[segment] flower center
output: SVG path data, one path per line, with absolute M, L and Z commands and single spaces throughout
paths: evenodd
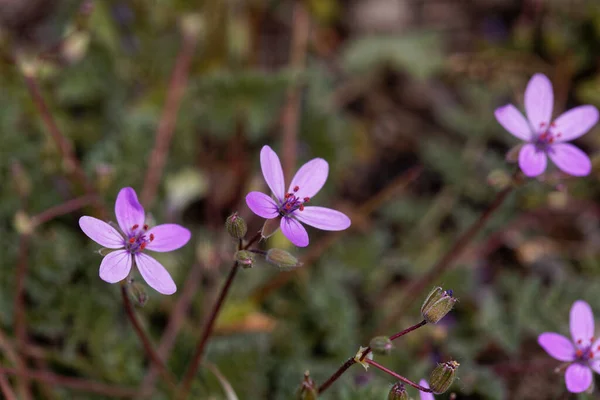
M 593 359 L 600 354 L 600 345 L 598 345 L 594 348 L 591 347 L 594 341 L 593 337 L 589 339 L 589 342 L 585 343 L 583 339 L 579 339 L 575 342 L 578 348 L 575 352 L 575 357 L 577 361 L 583 362 L 587 362 Z
M 552 132 L 552 129 L 556 127 L 554 122 L 548 126 L 544 123 L 540 123 L 539 132 L 538 130 L 538 135 L 533 141 L 536 146 L 538 150 L 547 151 L 550 146 L 558 139 L 563 135 L 559 131 L 558 133 Z
M 283 203 L 279 206 L 278 210 L 280 217 L 285 217 L 297 210 L 302 211 L 304 210 L 304 203 L 309 202 L 310 198 L 306 197 L 302 198 L 298 197 L 296 193 L 301 189 L 297 186 L 295 186 L 292 193 L 286 193 L 284 197 Z
M 155 238 L 154 234 L 146 235 L 148 229 L 148 225 L 144 224 L 141 230 L 138 224 L 135 224 L 131 229 L 132 234 L 127 239 L 125 247 L 128 252 L 132 254 L 137 254 L 144 250 L 148 244 L 148 243 L 152 242 Z

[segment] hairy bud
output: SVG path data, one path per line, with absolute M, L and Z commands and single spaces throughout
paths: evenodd
M 239 216 L 237 212 L 235 212 L 226 219 L 226 227 L 227 231 L 232 238 L 236 239 L 240 239 L 244 238 L 247 232 L 247 225 L 245 221 Z
M 289 271 L 297 268 L 303 265 L 297 258 L 287 251 L 275 248 L 267 250 L 266 258 L 267 262 L 278 266 L 281 271 Z
M 432 371 L 429 382 L 429 385 L 435 394 L 440 394 L 446 392 L 453 382 L 455 378 L 456 372 L 460 364 L 454 360 L 438 364 L 436 368 Z
M 304 379 L 297 392 L 296 399 L 301 400 L 316 400 L 318 397 L 318 392 L 313 380 L 310 378 L 309 371 L 306 371 L 304 375 Z
M 371 339 L 369 346 L 373 352 L 373 353 L 381 355 L 388 355 L 391 351 L 393 347 L 392 341 L 386 336 L 379 336 Z
M 452 289 L 445 291 L 440 287 L 435 287 L 430 293 L 421 307 L 421 313 L 424 319 L 429 323 L 435 324 L 443 318 L 453 307 L 457 300 L 453 295 Z
M 235 253 L 235 259 L 238 265 L 242 266 L 244 268 L 251 268 L 253 267 L 254 259 L 254 255 L 252 252 L 245 250 L 240 250 Z
M 388 396 L 387 400 L 408 400 L 409 398 L 405 388 L 404 384 L 400 382 L 394 384 L 390 390 Z

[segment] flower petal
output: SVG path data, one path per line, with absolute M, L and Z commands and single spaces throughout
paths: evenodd
M 592 383 L 592 373 L 591 369 L 587 366 L 576 363 L 572 363 L 567 369 L 565 373 L 565 380 L 567 388 L 570 392 L 575 393 L 579 393 L 584 391 L 589 388 Z
M 284 194 L 285 187 L 284 176 L 281 164 L 278 155 L 268 146 L 264 146 L 261 150 L 260 157 L 261 167 L 264 178 L 274 195 L 281 201 L 283 200 L 285 193 Z
M 279 215 L 278 211 L 278 207 L 274 200 L 269 196 L 263 193 L 259 192 L 249 192 L 246 197 L 246 202 L 249 208 L 257 215 L 263 218 L 269 219 L 277 217 Z
M 79 219 L 79 226 L 86 235 L 94 241 L 106 248 L 113 249 L 123 248 L 125 244 L 122 235 L 117 230 L 107 223 L 94 217 L 84 216 Z
M 589 105 L 582 105 L 574 108 L 564 113 L 557 118 L 552 125 L 552 133 L 554 134 L 556 142 L 561 142 L 573 140 L 585 134 L 598 122 L 599 114 L 598 110 L 595 106 Z
M 129 274 L 132 264 L 132 256 L 127 250 L 119 250 L 110 253 L 105 256 L 102 261 L 99 270 L 99 275 L 101 279 L 109 283 L 116 283 L 126 278 Z
M 434 400 L 434 395 L 431 393 L 419 391 L 420 396 L 420 400 Z M 421 379 L 419 383 L 419 385 L 426 388 L 430 388 L 426 380 L 425 379 Z
M 573 361 L 575 358 L 575 348 L 572 342 L 567 338 L 559 334 L 551 332 L 547 332 L 539 335 L 538 340 L 539 345 L 552 357 L 560 361 Z
M 518 109 L 513 104 L 508 104 L 495 110 L 494 114 L 498 122 L 510 133 L 514 136 L 525 141 L 529 141 L 532 136 L 532 131 L 528 121 Z
M 600 359 L 592 359 L 594 360 L 590 360 L 589 363 L 590 366 L 596 373 L 600 374 Z M 592 349 L 597 348 L 598 345 L 595 343 L 592 347 Z
M 591 172 L 592 168 L 591 160 L 589 158 L 580 148 L 568 143 L 558 143 L 551 146 L 548 152 L 550 158 L 559 169 L 568 174 L 574 176 L 586 176 Z
M 169 273 L 157 260 L 143 253 L 139 253 L 135 255 L 135 262 L 140 273 L 148 285 L 160 293 L 166 295 L 170 295 L 176 292 L 176 285 Z
M 593 340 L 595 328 L 594 325 L 594 317 L 593 312 L 590 306 L 587 302 L 578 299 L 572 306 L 570 312 L 570 331 L 574 343 L 577 343 L 581 347 L 585 346 L 586 347 L 590 345 Z M 580 339 L 582 343 L 579 343 Z
M 188 229 L 176 224 L 163 224 L 154 227 L 146 233 L 146 238 L 154 237 L 153 239 L 146 247 L 147 250 L 159 252 L 166 252 L 175 250 L 185 245 L 191 239 L 191 233 Z
M 145 221 L 145 214 L 144 209 L 139 202 L 135 191 L 131 187 L 127 187 L 120 190 L 115 203 L 115 212 L 118 224 L 126 235 L 130 236 L 134 233 L 132 227 L 136 225 L 142 227 Z
M 280 226 L 283 234 L 295 245 L 299 247 L 306 247 L 309 243 L 308 233 L 301 223 L 293 218 L 286 217 L 281 219 Z
M 329 169 L 328 164 L 323 158 L 315 158 L 304 164 L 296 173 L 290 185 L 289 190 L 290 194 L 296 186 L 300 189 L 294 194 L 300 198 L 312 197 L 319 192 L 327 180 Z
M 539 175 L 545 171 L 547 164 L 547 160 L 546 153 L 537 149 L 534 144 L 525 144 L 521 149 L 519 153 L 519 165 L 524 174 L 529 177 L 534 177 Z
M 351 225 L 351 219 L 339 211 L 323 207 L 310 206 L 306 206 L 303 211 L 296 210 L 293 215 L 302 222 L 316 228 L 329 231 L 338 231 L 346 229 Z
M 538 73 L 531 78 L 527 86 L 524 97 L 525 109 L 531 126 L 536 133 L 541 129 L 548 128 L 552 115 L 554 98 L 553 100 L 553 90 L 551 82 L 545 75 Z

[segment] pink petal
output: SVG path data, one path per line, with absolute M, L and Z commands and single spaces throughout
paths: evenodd
M 116 283 L 126 278 L 129 274 L 132 264 L 132 256 L 127 250 L 119 250 L 107 254 L 103 259 L 100 266 L 99 273 L 100 278 L 109 283 Z
M 575 358 L 575 348 L 572 342 L 567 338 L 559 334 L 550 332 L 539 334 L 538 340 L 539 345 L 552 357 L 560 361 L 573 361 Z
M 299 247 L 306 247 L 309 243 L 308 234 L 303 226 L 298 221 L 293 218 L 282 218 L 280 225 L 282 232 L 293 244 Z
M 145 214 L 144 209 L 140 203 L 134 190 L 129 187 L 127 187 L 120 190 L 115 203 L 115 212 L 118 224 L 125 234 L 129 236 L 133 235 L 133 227 L 136 225 L 141 228 L 144 224 L 145 220 Z
M 548 152 L 550 158 L 559 169 L 568 174 L 574 176 L 586 176 L 591 172 L 592 166 L 591 161 L 585 153 L 577 147 L 568 143 L 558 143 L 551 146 Z
M 148 285 L 160 293 L 166 295 L 170 295 L 176 292 L 176 285 L 167 270 L 157 261 L 153 258 L 143 253 L 139 253 L 135 255 L 135 262 L 140 273 Z
M 559 142 L 569 141 L 577 138 L 588 132 L 598 121 L 599 116 L 598 109 L 591 105 L 582 105 L 574 108 L 562 114 L 554 121 L 552 129 L 556 141 Z
M 285 185 L 283 172 L 279 158 L 275 152 L 268 146 L 264 146 L 261 150 L 260 159 L 262 172 L 266 182 L 274 195 L 281 201 L 284 199 L 284 195 Z
M 269 196 L 263 193 L 259 192 L 249 192 L 246 197 L 246 202 L 249 208 L 257 215 L 263 218 L 269 219 L 277 217 L 279 215 L 278 211 L 278 207 L 274 200 Z
M 594 360 L 590 360 L 589 363 L 590 367 L 597 373 L 600 374 L 600 359 L 592 359 Z M 592 347 L 592 349 L 597 349 L 597 348 L 600 343 L 600 341 L 597 341 Z
M 191 239 L 191 233 L 188 229 L 176 224 L 164 224 L 151 228 L 146 234 L 146 238 L 149 239 L 152 234 L 154 239 L 145 247 L 148 250 L 159 252 L 166 252 L 175 250 L 185 245 Z
M 106 248 L 113 249 L 123 248 L 125 245 L 123 236 L 114 228 L 107 223 L 96 218 L 88 216 L 84 216 L 79 219 L 79 226 L 86 235 L 97 243 Z
M 537 149 L 534 144 L 525 144 L 521 149 L 519 153 L 519 165 L 524 174 L 529 177 L 534 177 L 539 175 L 545 171 L 547 164 L 547 160 L 546 153 Z
M 528 121 L 514 105 L 509 104 L 495 110 L 494 114 L 498 122 L 510 133 L 516 137 L 525 141 L 530 141 L 532 134 L 531 128 Z
M 300 189 L 295 194 L 300 198 L 308 197 L 310 198 L 319 192 L 327 180 L 329 168 L 327 162 L 323 159 L 319 158 L 315 158 L 303 165 L 296 173 L 289 187 L 289 192 L 293 192 L 293 190 L 296 186 Z
M 297 211 L 293 214 L 297 219 L 306 224 L 322 230 L 333 231 L 338 231 L 346 229 L 351 225 L 351 220 L 346 215 L 339 211 L 323 207 L 310 206 L 306 206 L 303 211 Z
M 545 75 L 538 73 L 531 78 L 527 86 L 525 93 L 524 100 L 526 112 L 530 123 L 534 131 L 538 132 L 542 129 L 544 130 L 548 128 L 552 116 L 553 104 L 553 91 L 551 82 Z
M 420 392 L 422 391 L 419 392 L 420 396 L 420 400 L 434 400 L 434 396 L 432 393 L 424 392 Z M 426 388 L 430 388 L 426 380 L 422 379 L 419 381 L 419 385 Z
M 595 328 L 594 325 L 594 316 L 591 307 L 587 302 L 578 299 L 572 306 L 570 312 L 570 330 L 573 342 L 578 344 L 579 347 L 588 346 L 593 340 Z M 579 343 L 580 339 L 582 343 Z
M 567 369 L 565 373 L 565 380 L 567 388 L 570 392 L 575 393 L 579 393 L 584 391 L 589 388 L 592 383 L 592 373 L 591 369 L 587 366 L 576 363 L 572 363 Z

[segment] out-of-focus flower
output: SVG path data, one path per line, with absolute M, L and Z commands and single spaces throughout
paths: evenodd
M 588 156 L 576 146 L 565 142 L 575 139 L 585 134 L 597 123 L 599 115 L 597 108 L 591 105 L 578 106 L 564 113 L 551 122 L 554 101 L 552 84 L 545 75 L 538 73 L 531 78 L 525 91 L 524 100 L 527 120 L 523 115 L 514 105 L 509 104 L 495 110 L 495 116 L 498 121 L 509 133 L 526 142 L 520 149 L 518 160 L 520 168 L 526 176 L 533 177 L 540 175 L 545 171 L 547 163 L 548 156 L 558 168 L 569 175 L 578 176 L 588 175 L 591 171 L 591 162 Z
M 281 218 L 280 227 L 284 235 L 295 245 L 301 247 L 306 247 L 309 243 L 308 233 L 301 223 L 309 225 L 322 230 L 335 231 L 347 229 L 351 224 L 350 219 L 344 214 L 336 210 L 323 207 L 309 206 L 304 206 L 323 187 L 328 175 L 328 164 L 324 159 L 316 158 L 309 161 L 299 169 L 292 180 L 287 193 L 285 191 L 283 171 L 277 154 L 268 146 L 264 146 L 261 151 L 260 158 L 262 173 L 275 199 L 261 192 L 250 192 L 246 197 L 247 206 L 258 216 L 268 219 Z
M 434 396 L 433 394 L 428 392 L 423 392 L 421 391 L 419 392 L 420 396 L 420 400 L 434 400 Z M 421 379 L 419 383 L 419 385 L 426 388 L 430 388 L 426 380 L 425 379 Z
M 142 251 L 147 250 L 158 252 L 167 252 L 175 250 L 183 246 L 189 241 L 191 234 L 189 230 L 177 224 L 164 224 L 150 228 L 145 222 L 145 214 L 144 209 L 138 200 L 135 192 L 130 186 L 120 190 L 115 203 L 115 212 L 120 231 L 109 224 L 94 217 L 84 216 L 80 218 L 79 224 L 84 233 L 97 243 L 109 249 L 116 249 L 104 257 L 101 263 L 99 272 L 100 278 L 109 283 L 116 283 L 126 278 L 129 274 L 134 263 L 145 281 L 159 293 L 169 295 L 176 291 L 176 285 L 167 270 L 157 261 Z
M 594 337 L 595 329 L 593 312 L 587 302 L 579 300 L 574 303 L 570 311 L 570 330 L 572 341 L 566 337 L 557 333 L 549 332 L 542 333 L 538 338 L 538 343 L 550 356 L 558 360 L 570 363 L 565 372 L 565 380 L 567 389 L 571 392 L 576 393 L 582 392 L 589 388 L 593 381 L 592 371 L 600 373 L 600 340 Z

